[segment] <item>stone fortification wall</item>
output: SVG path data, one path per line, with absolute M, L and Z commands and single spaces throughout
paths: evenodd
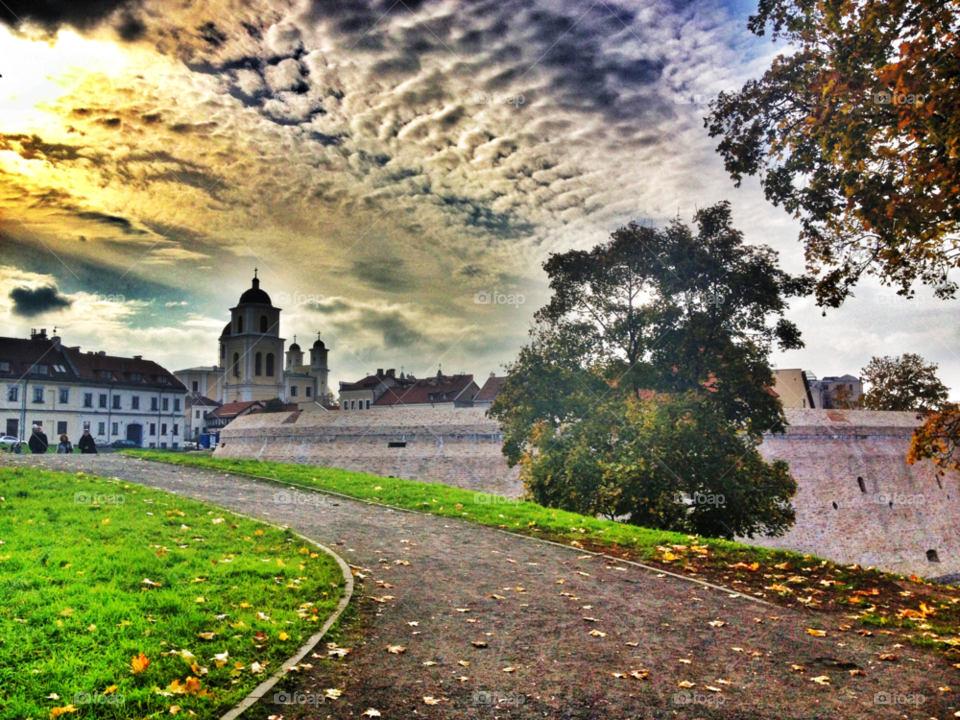
M 749 539 L 749 543 L 810 553 L 844 563 L 878 567 L 896 572 L 931 577 L 960 573 L 960 545 L 956 536 L 960 521 L 960 488 L 956 474 L 939 479 L 929 461 L 910 467 L 904 461 L 912 431 L 919 422 L 913 413 L 787 409 L 788 434 L 766 437 L 760 451 L 769 460 L 786 459 L 799 486 L 794 502 L 798 522 L 784 537 Z M 500 450 L 502 439 L 498 426 L 478 408 L 385 408 L 367 411 L 347 412 L 258 414 L 240 418 L 225 429 L 217 456 L 260 459 L 333 467 L 381 475 L 444 483 L 475 491 L 517 497 L 523 493 L 516 468 L 508 469 Z
M 381 408 L 359 411 L 254 414 L 237 419 L 224 430 L 216 457 L 249 458 L 323 466 L 429 482 L 439 482 L 474 491 L 516 497 L 523 493 L 516 468 L 508 468 L 500 451 L 503 438 L 497 423 L 485 417 L 483 408 Z

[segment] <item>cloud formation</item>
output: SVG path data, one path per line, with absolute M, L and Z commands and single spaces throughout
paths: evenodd
M 54 286 L 41 286 L 36 288 L 24 287 L 17 287 L 10 291 L 9 297 L 13 302 L 12 313 L 21 317 L 30 318 L 52 312 L 56 312 L 71 307 L 72 301 L 60 294 L 59 290 Z

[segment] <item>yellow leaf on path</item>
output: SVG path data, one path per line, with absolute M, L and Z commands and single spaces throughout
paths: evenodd
M 624 678 L 628 677 L 624 673 L 612 672 L 611 675 L 615 678 Z
M 649 677 L 649 673 L 645 671 L 632 671 L 628 674 L 632 677 L 636 679 L 645 679 Z
M 56 718 L 64 714 L 69 713 L 75 713 L 79 711 L 73 704 L 69 704 L 62 707 L 56 707 L 51 710 L 50 717 L 52 719 Z
M 201 639 L 208 640 L 213 640 L 217 633 L 213 632 L 201 632 L 197 634 Z
M 808 628 L 807 631 L 811 636 L 820 637 L 826 636 L 827 632 L 823 630 L 812 629 Z
M 135 675 L 145 671 L 148 667 L 151 661 L 141 652 L 140 654 L 132 659 L 132 671 Z
M 821 685 L 830 685 L 830 680 L 829 676 L 819 676 L 817 677 L 811 678 L 811 681 Z
M 103 691 L 104 696 L 105 695 L 110 694 L 114 692 L 118 689 L 118 685 L 112 685 L 108 687 Z
M 438 663 L 435 661 L 426 661 L 422 663 L 424 664 L 423 665 L 428 667 L 437 665 Z
M 899 660 L 899 656 L 891 653 L 886 653 L 884 654 L 880 654 L 879 657 L 882 660 L 887 661 L 894 662 Z
M 503 672 L 508 673 L 512 673 L 516 671 L 515 667 L 509 666 L 511 667 L 506 667 L 502 669 Z
M 381 713 L 375 709 L 369 708 L 361 715 L 372 717 L 381 717 Z
M 214 661 L 217 668 L 223 667 L 227 663 L 229 656 L 229 654 L 226 650 L 223 654 L 214 654 Z
M 325 689 L 325 697 L 329 699 L 338 699 L 342 695 L 342 691 L 337 689 Z
M 392 654 L 401 654 L 405 652 L 407 648 L 397 645 L 393 646 L 388 646 L 387 651 Z
M 281 632 L 280 634 L 279 632 L 278 638 L 282 641 L 289 639 L 289 635 L 285 632 Z
M 593 630 L 588 633 L 592 636 L 599 637 L 601 638 L 606 637 L 607 634 L 598 630 Z
M 858 676 L 864 676 L 865 674 L 864 670 L 858 669 L 853 669 L 849 671 L 850 676 L 851 675 Z
M 708 624 L 713 627 L 722 627 L 726 625 L 727 625 L 727 623 L 723 621 L 710 621 Z
M 202 603 L 206 603 L 206 598 L 202 596 L 195 598 L 195 602 L 199 604 Z
M 690 688 L 695 687 L 696 684 L 685 680 L 680 680 L 682 681 L 678 681 L 677 685 L 680 687 L 685 688 Z
M 439 705 L 442 699 L 435 698 L 431 696 L 424 696 L 423 699 L 424 703 L 428 705 Z
M 480 648 L 484 648 L 488 647 L 488 643 L 484 641 L 472 641 L 471 644 L 475 647 Z
M 469 661 L 461 660 L 457 662 L 460 665 L 466 667 L 470 665 L 470 663 Z
M 805 672 L 806 670 L 805 666 L 799 665 L 791 665 L 791 670 L 797 672 Z
M 265 665 L 263 665 L 257 662 L 253 662 L 250 667 L 251 673 L 256 674 L 262 674 L 265 669 Z
M 244 601 L 239 604 L 239 607 L 244 609 L 252 607 L 252 605 L 251 604 Z
M 173 705 L 169 707 L 169 713 L 173 715 L 174 715 L 178 714 L 181 708 L 177 705 Z
M 721 693 L 723 689 L 707 685 L 709 686 L 705 686 L 705 690 L 706 689 L 712 692 Z
M 679 661 L 678 662 L 686 664 L 691 664 L 692 662 L 691 660 L 682 658 L 677 660 Z

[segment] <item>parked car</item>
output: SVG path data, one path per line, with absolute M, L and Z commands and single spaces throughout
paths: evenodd
M 13 436 L 2 436 L 0 439 L 0 447 L 7 451 L 19 454 L 22 452 L 22 444 L 20 440 Z
M 137 448 L 141 447 L 133 440 L 122 439 L 118 439 L 110 444 L 110 447 L 117 449 L 128 448 Z
M 192 441 L 185 441 L 182 445 L 183 449 L 188 450 L 199 450 L 203 449 L 200 443 Z

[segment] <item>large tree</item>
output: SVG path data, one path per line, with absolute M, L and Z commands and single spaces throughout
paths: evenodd
M 938 0 L 762 0 L 747 27 L 759 37 L 771 28 L 775 39 L 786 38 L 791 52 L 779 55 L 761 79 L 748 82 L 739 92 L 720 95 L 706 121 L 711 136 L 720 138 L 718 149 L 738 186 L 744 176 L 759 175 L 768 200 L 800 218 L 809 270 L 819 276 L 816 291 L 819 305 L 839 306 L 863 273 L 874 274 L 909 297 L 916 280 L 932 286 L 939 297 L 953 297 L 957 288 L 947 272 L 960 264 L 960 79 L 960 4 Z
M 936 375 L 938 366 L 934 363 L 926 363 L 921 356 L 907 353 L 899 357 L 873 357 L 865 368 L 861 369 L 861 380 L 870 387 L 861 398 L 860 404 L 864 409 L 890 411 L 927 411 L 936 410 L 946 402 L 948 395 L 948 389 Z
M 696 213 L 697 233 L 677 220 L 662 229 L 631 224 L 613 233 L 609 242 L 592 249 L 552 255 L 544 265 L 554 296 L 538 313 L 531 340 L 508 370 L 508 379 L 489 412 L 500 420 L 505 434 L 504 453 L 511 464 L 519 463 L 528 492 L 539 502 L 580 512 L 630 516 L 631 522 L 715 534 L 779 533 L 791 518 L 788 502 L 796 488 L 783 467 L 766 465 L 755 450 L 764 432 L 784 430 L 782 405 L 769 390 L 774 383 L 768 357 L 774 343 L 785 349 L 802 347 L 798 329 L 783 317 L 788 297 L 809 293 L 810 282 L 784 274 L 770 248 L 744 245 L 742 234 L 731 226 L 729 204 L 721 203 Z M 693 489 L 719 489 L 729 483 L 726 531 L 707 510 L 678 506 L 675 513 L 664 512 L 655 498 Z M 756 492 L 740 492 L 751 487 L 772 493 L 762 500 Z M 685 451 L 684 478 L 674 475 Z M 656 408 L 640 401 L 656 392 Z

